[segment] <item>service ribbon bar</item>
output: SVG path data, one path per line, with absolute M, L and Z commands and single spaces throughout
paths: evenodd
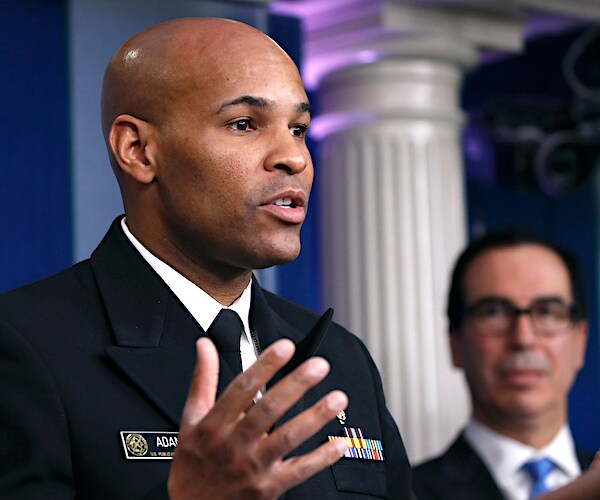
M 344 455 L 345 458 L 380 461 L 384 461 L 384 455 L 381 440 L 365 438 L 363 434 L 362 429 L 358 428 L 344 427 L 344 436 L 328 436 L 329 441 L 332 441 L 336 439 L 343 439 L 347 442 L 348 447 Z

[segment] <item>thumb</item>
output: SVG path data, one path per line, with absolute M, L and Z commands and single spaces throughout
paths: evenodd
M 215 402 L 219 375 L 219 358 L 218 353 L 214 345 L 210 339 L 206 337 L 201 337 L 196 344 L 197 358 L 189 392 L 184 408 L 181 421 L 180 431 L 195 427 L 213 407 Z

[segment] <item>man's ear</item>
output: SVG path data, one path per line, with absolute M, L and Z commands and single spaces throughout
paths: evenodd
M 108 140 L 110 148 L 121 170 L 139 183 L 150 184 L 154 179 L 156 175 L 152 152 L 154 138 L 152 124 L 127 114 L 122 114 L 115 119 L 110 130 Z
M 452 362 L 454 367 L 461 368 L 462 366 L 462 362 L 460 352 L 460 348 L 461 334 L 458 330 L 454 329 L 449 329 L 449 340 L 451 356 Z
M 588 336 L 588 323 L 584 319 L 574 325 L 575 339 L 573 341 L 577 343 L 579 363 L 578 361 L 578 369 L 582 368 L 585 362 L 585 355 Z

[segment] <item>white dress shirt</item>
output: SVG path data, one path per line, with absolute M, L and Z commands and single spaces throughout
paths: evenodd
M 203 290 L 153 254 L 136 239 L 127 227 L 125 218 L 122 218 L 121 225 L 124 233 L 144 259 L 154 270 L 188 310 L 202 328 L 206 332 L 222 308 L 226 308 Z M 256 350 L 250 334 L 249 317 L 251 301 L 252 279 L 239 298 L 227 308 L 234 310 L 241 318 L 244 328 L 245 335 L 241 335 L 240 346 L 242 365 L 244 371 L 255 362 L 258 354 Z
M 464 434 L 467 441 L 476 451 L 488 469 L 502 493 L 509 500 L 528 500 L 531 486 L 531 480 L 528 474 L 521 469 L 522 465 L 529 460 L 546 457 L 552 460 L 556 466 L 548 475 L 546 483 L 549 488 L 554 489 L 571 481 L 581 474 L 581 469 L 577 457 L 573 438 L 568 426 L 564 425 L 550 443 L 545 447 L 538 450 L 496 432 L 472 418 L 466 428 Z

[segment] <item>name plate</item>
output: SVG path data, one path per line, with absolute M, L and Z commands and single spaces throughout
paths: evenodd
M 125 454 L 126 460 L 172 459 L 176 448 L 178 444 L 178 432 L 150 431 L 120 431 L 121 440 Z

